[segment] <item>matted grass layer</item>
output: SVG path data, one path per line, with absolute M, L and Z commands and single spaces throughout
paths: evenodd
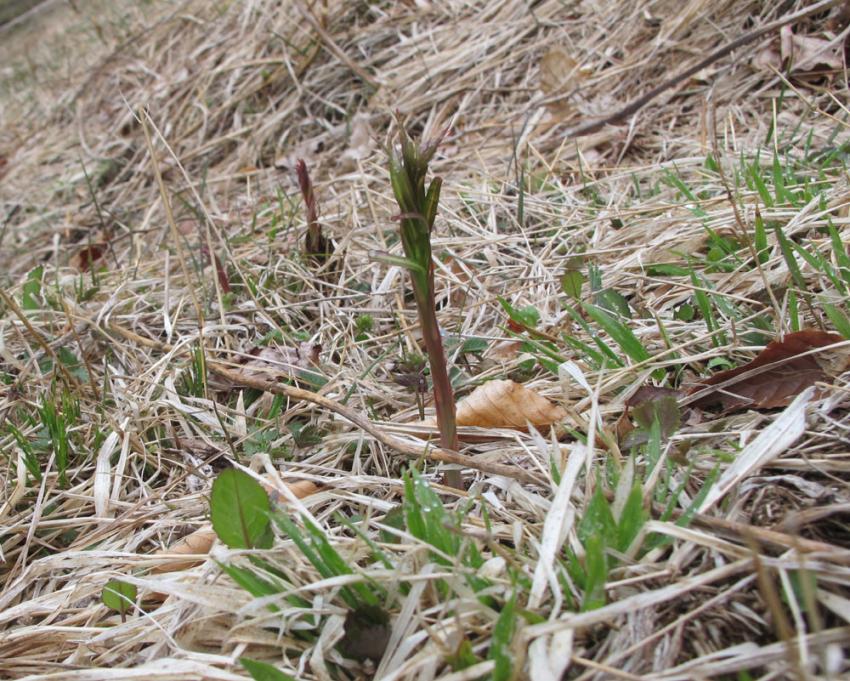
M 738 37 L 814 3 L 737 0 L 542 2 L 162 2 L 105 15 L 69 14 L 77 33 L 54 32 L 3 70 L 0 140 L 0 551 L 0 677 L 18 679 L 247 679 L 240 657 L 265 660 L 296 679 L 543 679 L 840 678 L 850 656 L 850 462 L 847 376 L 804 393 L 787 408 L 722 414 L 690 411 L 674 433 L 651 432 L 631 450 L 618 446 L 617 424 L 629 395 L 646 383 L 679 387 L 755 356 L 769 339 L 802 327 L 849 330 L 847 73 L 832 61 L 803 72 L 762 59 L 781 33 L 774 30 L 666 91 L 623 122 L 576 139 L 564 133 L 619 108 Z M 460 398 L 485 380 L 511 378 L 567 407 L 568 420 L 553 434 L 486 430 L 461 448 L 479 464 L 509 464 L 515 476 L 467 469 L 468 492 L 450 490 L 415 430 L 421 339 L 403 271 L 369 254 L 400 251 L 385 158 L 397 109 L 418 135 L 450 130 L 432 166 L 445 180 L 434 237 L 439 314 Z M 168 571 L 167 548 L 206 522 L 211 479 L 225 465 L 238 465 L 286 482 L 313 481 L 321 490 L 297 502 L 280 496 L 280 511 L 313 520 L 355 575 L 324 577 L 283 530 L 271 549 L 247 554 L 219 547 L 193 568 Z M 320 361 L 300 383 L 356 413 L 369 432 L 321 405 L 239 387 L 208 368 L 240 368 L 257 348 L 298 348 L 320 343 Z M 358 663 L 334 648 L 350 609 L 344 597 L 353 582 L 379 593 L 393 629 L 382 659 Z M 306 220 L 293 167 L 305 158 L 336 257 L 322 269 L 301 254 Z M 412 528 L 393 530 L 391 510 L 427 491 L 439 491 L 439 504 L 422 495 L 455 555 L 435 550 Z M 847 18 L 826 7 L 792 24 L 793 33 L 832 41 L 843 58 Z M 123 618 L 100 602 L 103 586 L 115 577 L 137 586 L 140 600 Z M 262 577 L 268 593 L 253 596 L 232 579 Z M 516 332 L 500 298 L 535 331 Z M 401 484 L 410 462 L 423 473 L 418 487 Z

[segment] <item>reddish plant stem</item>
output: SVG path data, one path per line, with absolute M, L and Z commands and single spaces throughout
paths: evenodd
M 429 359 L 436 413 L 436 419 L 439 431 L 441 448 L 457 452 L 459 447 L 456 424 L 456 410 L 453 391 L 448 373 L 445 353 L 436 315 L 433 276 L 433 264 L 431 264 L 427 279 L 427 290 L 423 292 L 414 284 L 414 289 L 424 342 Z M 463 489 L 463 480 L 459 470 L 446 470 L 445 484 L 458 489 Z

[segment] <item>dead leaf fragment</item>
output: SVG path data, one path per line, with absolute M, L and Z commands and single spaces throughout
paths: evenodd
M 551 111 L 555 114 L 562 117 L 569 115 L 575 107 L 566 99 L 570 93 L 584 77 L 577 61 L 570 56 L 562 47 L 554 47 L 545 53 L 539 62 L 539 81 L 540 89 L 547 98 L 559 97 L 548 105 Z
M 540 60 L 539 67 L 540 88 L 547 95 L 559 94 L 569 83 L 570 79 L 578 69 L 578 63 L 561 47 L 556 46 L 547 51 Z
M 71 256 L 68 264 L 81 272 L 88 272 L 94 267 L 100 266 L 102 260 L 107 250 L 107 245 L 104 243 L 94 243 L 84 247 Z
M 791 72 L 815 70 L 818 66 L 830 69 L 841 69 L 843 65 L 842 56 L 843 47 L 841 41 L 818 38 L 794 34 L 790 25 L 785 25 L 780 32 L 780 52 L 783 62 L 789 63 Z
M 298 346 L 292 347 L 272 346 L 252 348 L 239 362 L 241 373 L 249 379 L 278 380 L 285 378 L 297 378 L 301 371 L 315 370 L 318 365 L 321 349 L 321 345 L 301 341 Z M 231 389 L 235 386 L 218 376 L 210 376 L 209 384 L 212 389 L 222 391 Z
M 152 569 L 152 573 L 157 574 L 187 570 L 204 561 L 202 557 L 208 554 L 214 543 L 216 535 L 211 526 L 206 525 L 184 537 L 167 549 L 153 554 L 159 557 L 186 556 L 186 559 L 160 563 Z
M 461 308 L 465 305 L 470 287 L 470 283 L 474 275 L 472 267 L 468 264 L 460 260 L 454 255 L 449 254 L 442 259 L 448 266 L 454 276 L 451 282 L 450 292 L 448 296 L 448 300 L 451 306 L 455 308 Z
M 373 151 L 375 143 L 370 125 L 370 118 L 368 114 L 362 113 L 355 113 L 351 120 L 349 144 L 348 148 L 340 157 L 343 167 L 353 169 L 357 167 L 357 162 L 368 157 Z
M 707 386 L 715 386 L 714 390 L 692 401 L 691 405 L 702 408 L 720 406 L 725 413 L 748 408 L 767 409 L 787 406 L 796 395 L 817 382 L 829 380 L 850 368 L 850 348 L 842 347 L 805 354 L 843 341 L 841 335 L 810 329 L 786 335 L 782 340 L 773 341 L 751 362 L 743 366 L 716 374 L 690 389 L 690 395 L 703 391 Z
M 770 45 L 757 51 L 752 58 L 751 63 L 756 70 L 765 71 L 781 70 L 782 64 L 782 58 L 778 50 L 774 46 Z
M 457 404 L 457 425 L 525 430 L 529 422 L 536 428 L 547 427 L 566 419 L 566 411 L 531 389 L 510 380 L 493 380 L 480 385 L 468 396 Z
M 522 347 L 524 341 L 520 340 L 503 340 L 498 342 L 487 352 L 486 356 L 491 359 L 496 360 L 510 360 L 517 356 Z

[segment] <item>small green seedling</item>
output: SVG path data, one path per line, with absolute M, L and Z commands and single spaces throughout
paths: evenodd
M 230 548 L 244 549 L 257 548 L 270 548 L 273 539 L 269 515 L 270 503 L 267 493 L 259 483 L 246 473 L 233 467 L 221 472 L 213 484 L 210 502 L 210 514 L 213 528 L 220 540 Z
M 42 281 L 44 270 L 43 266 L 39 266 L 30 271 L 22 288 L 22 301 L 21 306 L 24 310 L 28 311 L 41 309 L 42 305 L 40 301 L 42 285 Z
M 636 539 L 647 519 L 647 515 L 644 509 L 641 485 L 636 481 L 629 490 L 618 519 L 614 514 L 612 506 L 599 485 L 591 498 L 577 527 L 578 538 L 584 549 L 583 560 L 568 549 L 568 571 L 574 583 L 583 590 L 581 609 L 587 611 L 604 606 L 607 600 L 605 587 L 609 573 L 617 564 L 617 560 L 608 550 L 624 553 Z
M 120 614 L 122 622 L 126 619 L 126 614 L 133 609 L 137 596 L 137 589 L 135 585 L 116 579 L 111 579 L 104 587 L 102 591 L 101 599 L 104 605 Z

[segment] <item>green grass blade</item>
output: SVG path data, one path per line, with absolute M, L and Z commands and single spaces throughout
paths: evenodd
M 586 611 L 596 609 L 605 605 L 606 601 L 605 585 L 608 577 L 608 563 L 605 551 L 607 546 L 601 536 L 594 536 L 589 538 L 585 547 L 585 563 L 586 579 L 581 610 Z
M 584 302 L 583 307 L 587 313 L 617 344 L 634 362 L 641 362 L 649 360 L 651 356 L 634 334 L 628 327 L 617 319 L 610 313 L 597 306 Z
M 238 585 L 253 596 L 257 598 L 263 598 L 281 593 L 281 589 L 260 577 L 249 569 L 222 563 L 218 563 L 219 567 Z M 274 604 L 268 604 L 268 609 L 273 612 L 278 612 L 279 608 Z
M 405 474 L 405 492 L 403 504 L 408 530 L 417 538 L 429 544 L 448 556 L 456 556 L 459 546 L 459 536 L 447 528 L 450 522 L 441 501 L 424 479 L 414 468 Z M 447 559 L 441 556 L 435 555 L 435 560 L 447 564 Z
M 599 484 L 586 508 L 577 528 L 577 533 L 580 541 L 585 544 L 593 537 L 599 537 L 607 544 L 614 544 L 617 536 L 617 525 L 612 513 L 610 506 L 600 485 Z
M 822 307 L 827 316 L 834 327 L 845 339 L 850 339 L 850 319 L 841 309 L 834 305 L 828 303 L 822 302 Z
M 268 663 L 251 659 L 246 657 L 240 657 L 239 660 L 242 665 L 249 673 L 254 681 L 295 681 L 294 677 L 282 672 L 272 665 Z
M 716 348 L 725 343 L 718 332 L 717 334 L 718 326 L 717 321 L 715 320 L 713 308 L 708 296 L 703 289 L 702 283 L 695 272 L 692 268 L 690 278 L 694 287 L 694 298 L 700 311 L 706 326 L 707 330 L 711 336 L 712 343 Z
M 515 610 L 515 595 L 512 595 L 505 604 L 502 609 L 493 629 L 489 657 L 495 664 L 491 678 L 494 681 L 508 681 L 512 680 L 513 657 L 511 649 L 515 628 L 516 619 Z
M 647 518 L 643 505 L 643 492 L 641 484 L 635 483 L 623 507 L 620 519 L 617 528 L 617 540 L 615 546 L 620 552 L 625 552 L 631 545 L 645 523 Z
M 604 356 L 596 355 L 600 366 L 603 362 L 604 358 L 607 358 L 612 366 L 619 367 L 624 366 L 624 362 L 598 335 L 590 326 L 584 318 L 571 306 L 565 304 L 564 308 L 570 316 L 592 339 Z
M 840 235 L 831 221 L 828 225 L 828 229 L 834 257 L 838 266 L 841 276 L 847 285 L 850 286 L 850 258 L 846 251 Z
M 794 332 L 800 331 L 802 327 L 801 326 L 799 311 L 798 299 L 796 293 L 793 291 L 788 291 L 788 315 L 790 320 L 791 330 Z
M 24 455 L 24 463 L 27 470 L 33 477 L 37 483 L 41 484 L 42 478 L 42 473 L 37 455 L 29 440 L 20 432 L 20 430 L 11 423 L 7 423 L 6 428 L 13 436 Z
M 794 283 L 800 291 L 804 292 L 808 291 L 806 284 L 798 264 L 794 258 L 792 242 L 789 241 L 778 224 L 774 224 L 773 229 L 781 251 Z
M 372 551 L 374 558 L 382 563 L 384 567 L 390 570 L 394 570 L 397 568 L 390 559 L 386 552 L 384 552 L 376 542 L 341 513 L 337 512 L 334 515 L 335 520 L 342 525 L 348 528 L 369 546 Z
M 766 208 L 770 208 L 774 206 L 774 201 L 761 175 L 761 168 L 757 158 L 750 166 L 749 171 L 753 184 L 761 199 Z
M 769 246 L 764 221 L 759 211 L 757 209 L 755 219 L 754 243 L 756 254 L 759 264 L 764 264 L 768 261 L 770 256 L 769 251 Z

